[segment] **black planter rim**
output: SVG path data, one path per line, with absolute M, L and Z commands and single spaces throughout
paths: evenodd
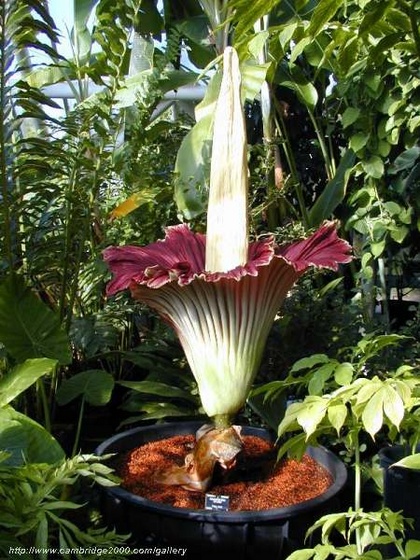
M 192 518 L 196 521 L 211 522 L 222 522 L 228 524 L 255 522 L 267 522 L 291 518 L 311 510 L 317 508 L 327 501 L 341 490 L 347 481 L 347 470 L 344 464 L 330 451 L 322 447 L 308 447 L 307 454 L 329 470 L 334 479 L 332 485 L 323 493 L 316 497 L 294 505 L 266 510 L 260 510 L 237 512 L 217 512 L 201 509 L 181 508 L 155 502 L 132 493 L 119 486 L 104 488 L 106 492 L 118 500 L 128 502 L 132 505 L 146 509 L 157 514 L 169 515 L 175 517 Z M 111 448 L 126 439 L 134 437 L 146 431 L 151 431 L 163 436 L 155 439 L 163 439 L 170 436 L 168 432 L 172 435 L 194 433 L 204 422 L 187 422 L 156 424 L 134 428 L 115 435 L 101 443 L 94 453 L 99 456 L 114 452 Z M 259 435 L 267 440 L 269 433 L 267 429 L 243 426 L 243 435 Z M 129 446 L 121 448 L 117 452 L 127 451 L 135 447 Z

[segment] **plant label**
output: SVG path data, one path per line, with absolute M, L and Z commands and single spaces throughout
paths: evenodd
M 222 511 L 229 511 L 229 496 L 209 494 L 207 493 L 205 496 L 205 510 Z

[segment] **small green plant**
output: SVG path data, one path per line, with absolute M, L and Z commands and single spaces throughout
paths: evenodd
M 273 398 L 286 389 L 295 393 L 303 389 L 308 393 L 301 399 L 290 404 L 278 428 L 278 435 L 282 444 L 279 451 L 279 458 L 287 453 L 300 457 L 308 445 L 316 445 L 331 437 L 344 446 L 347 454 L 353 460 L 354 484 L 354 505 L 347 512 L 327 515 L 318 520 L 308 532 L 308 536 L 319 529 L 321 533 L 321 543 L 314 548 L 297 551 L 290 556 L 295 560 L 332 557 L 341 558 L 382 558 L 382 546 L 394 543 L 401 558 L 413 558 L 420 553 L 420 541 L 404 541 L 404 524 L 402 516 L 385 508 L 375 512 L 364 512 L 362 505 L 362 452 L 366 437 L 374 441 L 379 434 L 392 441 L 404 434 L 413 447 L 420 433 L 418 419 L 420 379 L 411 365 L 402 365 L 394 371 L 378 368 L 379 356 L 401 341 L 402 337 L 395 335 L 366 335 L 356 346 L 347 350 L 346 360 L 329 359 L 325 354 L 312 355 L 296 362 L 285 381 L 267 384 L 260 392 L 266 392 L 266 398 Z M 337 531 L 344 540 L 344 545 L 338 545 L 329 538 Z
M 108 549 L 123 544 L 128 538 L 97 526 L 88 519 L 87 528 L 80 528 L 80 521 L 85 515 L 86 506 L 70 497 L 83 479 L 105 486 L 117 484 L 110 468 L 98 462 L 97 458 L 92 455 L 85 456 L 79 455 L 71 459 L 64 459 L 56 464 L 36 463 L 29 463 L 16 467 L 7 466 L 5 462 L 9 455 L 5 452 L 0 452 L 0 499 L 1 503 L 0 520 L 0 555 L 5 558 L 9 557 L 11 548 L 29 551 L 20 557 L 29 560 L 45 560 L 54 548 L 71 549 L 75 558 L 92 559 L 97 557 L 93 547 Z M 112 559 L 125 558 L 125 556 L 110 551 L 107 557 Z M 90 547 L 93 553 L 88 553 Z
M 325 560 L 326 558 L 378 560 L 389 557 L 381 552 L 388 545 L 393 545 L 398 553 L 394 558 L 409 560 L 418 557 L 420 553 L 420 542 L 415 540 L 404 541 L 404 519 L 400 513 L 396 513 L 386 508 L 376 512 L 365 512 L 361 509 L 355 511 L 351 509 L 347 512 L 323 516 L 308 530 L 308 536 L 317 530 L 321 529 L 321 543 L 312 548 L 304 548 L 296 551 L 289 555 L 288 560 Z M 331 536 L 334 531 L 338 532 L 346 543 L 342 546 L 335 546 L 332 542 Z M 356 534 L 356 542 L 353 541 Z

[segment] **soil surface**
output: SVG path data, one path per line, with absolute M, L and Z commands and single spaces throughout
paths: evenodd
M 276 450 L 270 442 L 255 436 L 243 436 L 244 447 L 233 470 L 228 472 L 216 468 L 212 485 L 208 492 L 212 494 L 229 496 L 229 511 L 257 511 L 293 505 L 316 497 L 325 491 L 332 483 L 331 477 L 326 469 L 306 454 L 301 461 L 286 459 L 276 463 Z M 126 490 L 150 500 L 181 508 L 204 509 L 205 494 L 198 492 L 192 492 L 177 486 L 164 485 L 155 481 L 158 476 L 175 465 L 183 466 L 185 456 L 193 449 L 195 439 L 193 435 L 180 435 L 145 444 L 119 457 L 116 469 L 118 475 L 122 480 L 122 485 Z

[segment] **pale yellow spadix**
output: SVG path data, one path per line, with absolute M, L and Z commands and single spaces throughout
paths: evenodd
M 223 53 L 223 73 L 221 87 L 215 111 L 209 197 L 207 219 L 206 259 L 205 267 L 208 272 L 225 272 L 246 264 L 248 257 L 248 185 L 247 146 L 245 122 L 240 92 L 241 88 L 241 77 L 238 57 L 234 48 L 228 46 Z

